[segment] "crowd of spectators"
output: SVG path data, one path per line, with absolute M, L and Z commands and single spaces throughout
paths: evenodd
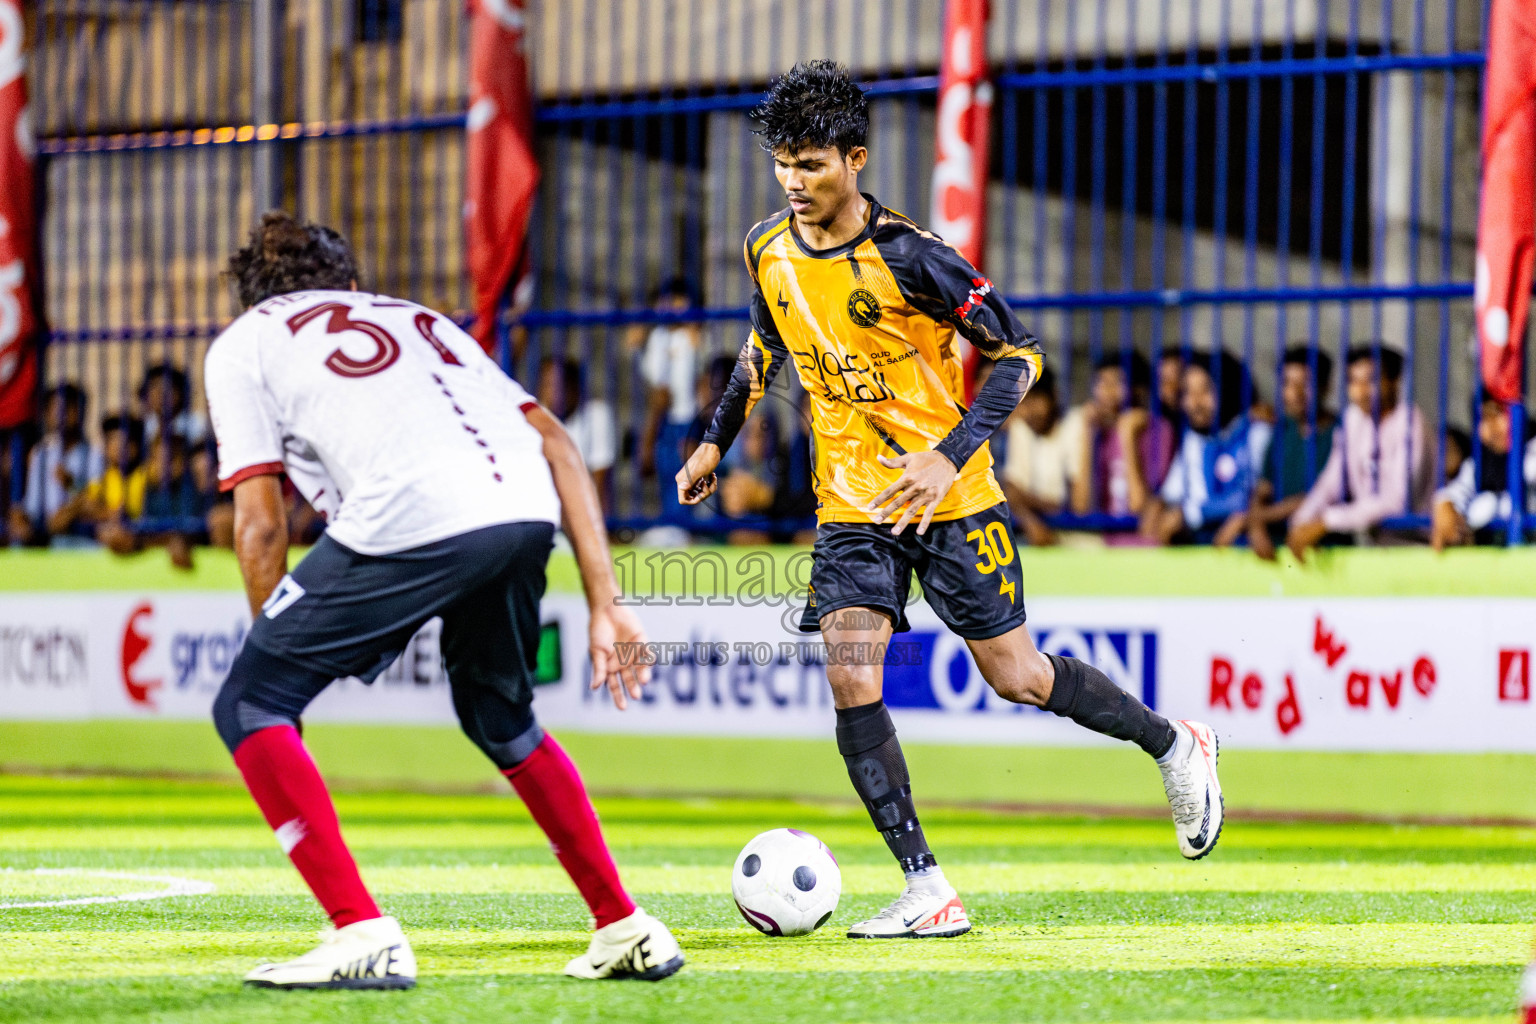
M 1085 402 L 1064 408 L 1060 383 L 1049 366 L 990 444 L 992 457 L 1022 540 L 1039 547 L 1096 536 L 1109 545 L 1241 544 L 1269 560 L 1283 544 L 1301 559 L 1320 544 L 1431 542 L 1434 547 L 1501 542 L 1510 512 L 1511 418 L 1503 404 L 1484 400 L 1471 409 L 1472 433 L 1449 425 L 1441 444 L 1405 392 L 1403 356 L 1377 343 L 1348 350 L 1342 416 L 1330 407 L 1335 367 L 1328 353 L 1304 344 L 1283 352 L 1275 407 L 1244 363 L 1227 353 L 1165 352 L 1155 366 L 1135 350 L 1104 355 L 1093 367 Z M 713 416 L 735 365 L 730 355 L 705 355 L 701 325 L 684 317 L 696 299 L 686 281 L 668 282 L 653 299 L 665 322 L 630 332 L 624 354 L 642 386 L 643 403 L 626 431 L 608 402 L 590 395 L 587 364 L 571 358 L 546 358 L 539 366 L 535 395 L 564 422 L 589 466 L 604 508 L 624 539 L 672 545 L 708 535 L 731 543 L 810 542 L 815 511 L 809 398 L 799 387 L 760 405 L 721 464 L 718 497 L 708 508 L 679 506 L 672 481 Z M 208 418 L 194 406 L 186 372 L 166 362 L 148 368 L 133 398 L 89 429 L 90 399 L 78 384 L 63 382 L 46 393 L 38 429 L 0 437 L 0 539 L 11 546 L 101 546 L 122 553 L 164 546 L 175 564 L 187 566 L 195 544 L 231 545 L 233 506 L 219 494 Z M 623 461 L 632 463 L 650 515 L 616 515 L 613 474 Z M 325 523 L 288 487 L 292 541 L 312 542 Z M 1527 419 L 1520 447 L 1528 510 L 1536 512 L 1536 425 Z M 1443 453 L 1443 486 L 1436 490 L 1437 445 Z
M 1300 559 L 1322 544 L 1432 542 L 1435 547 L 1503 540 L 1497 526 L 1509 517 L 1510 416 L 1505 406 L 1489 400 L 1473 410 L 1477 440 L 1451 425 L 1444 443 L 1444 487 L 1435 491 L 1436 438 L 1426 430 L 1424 415 L 1403 392 L 1404 357 L 1390 346 L 1364 343 L 1347 351 L 1344 414 L 1331 411 L 1333 359 L 1313 346 L 1296 345 L 1283 352 L 1276 411 L 1242 362 L 1228 353 L 1166 353 L 1155 371 L 1137 352 L 1107 355 L 1095 365 L 1088 400 L 1063 412 L 1055 378 L 1047 371 L 992 443 L 1000 479 L 1021 533 L 1030 545 L 1058 544 L 1064 531 L 1095 532 L 1108 544 L 1249 546 L 1260 558 L 1273 559 L 1282 543 Z M 1536 429 L 1528 426 L 1522 453 L 1527 510 L 1536 512 Z
M 86 547 L 99 545 L 124 555 L 150 547 L 166 548 L 174 565 L 190 568 L 195 544 L 232 545 L 233 505 L 218 493 L 213 440 L 206 415 L 193 406 L 189 379 L 182 369 L 164 362 L 148 368 L 131 402 L 101 418 L 94 438 L 89 430 L 90 398 L 76 382 L 56 385 L 43 396 L 41 423 L 34 439 L 20 428 L 0 438 L 0 474 L 7 486 L 0 488 L 4 514 L 0 539 L 12 546 Z M 290 495 L 294 538 L 311 541 L 324 525 L 295 492 Z

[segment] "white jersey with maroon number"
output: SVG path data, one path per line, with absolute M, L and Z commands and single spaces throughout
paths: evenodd
M 218 447 L 221 490 L 251 476 L 284 471 L 315 508 L 327 516 L 329 534 L 344 546 L 368 555 L 393 553 L 493 524 L 522 521 L 560 522 L 560 507 L 539 433 L 524 417 L 534 400 L 449 319 L 414 303 L 357 291 L 310 291 L 277 296 L 247 311 L 214 341 L 205 360 L 206 388 Z

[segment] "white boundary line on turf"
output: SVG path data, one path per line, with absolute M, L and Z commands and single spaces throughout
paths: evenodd
M 106 904 L 149 900 L 175 896 L 203 895 L 215 892 L 216 886 L 212 883 L 170 876 L 137 874 L 124 872 L 74 868 L 34 868 L 28 874 L 51 876 L 79 876 L 159 883 L 166 887 L 159 890 L 126 893 L 117 895 L 29 902 L 0 903 L 0 910 Z M 11 873 L 13 869 L 0 869 L 0 876 Z

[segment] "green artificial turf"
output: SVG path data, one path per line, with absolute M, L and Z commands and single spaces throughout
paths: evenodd
M 1228 806 L 1238 812 L 1333 814 L 1398 818 L 1513 819 L 1536 821 L 1536 756 L 1513 754 L 1387 754 L 1222 750 L 1222 779 Z M 845 768 L 830 737 L 820 740 L 594 735 L 559 731 L 560 739 L 581 762 L 589 787 L 607 794 L 776 796 L 790 794 L 816 799 L 851 800 Z M 903 744 L 922 801 L 1110 809 L 1162 814 L 1166 806 L 1159 776 L 1139 751 L 1124 744 L 1062 748 Z M 97 720 L 50 722 L 0 722 L 0 771 L 67 771 L 236 776 L 230 759 L 209 722 Z M 503 785 L 479 752 L 454 727 L 353 725 L 320 722 L 306 725 L 306 741 L 326 773 L 354 788 L 501 789 Z
M 841 930 L 893 896 L 900 879 L 860 807 L 764 799 L 608 797 L 597 801 L 616 858 L 639 902 L 674 927 L 690 964 L 661 985 L 584 983 L 560 977 L 562 964 L 584 948 L 588 916 L 519 801 L 505 794 L 342 791 L 337 800 L 345 831 L 382 906 L 402 919 L 421 963 L 421 985 L 410 993 L 287 993 L 242 990 L 237 978 L 255 962 L 306 950 L 323 919 L 242 789 L 224 782 L 101 777 L 0 776 L 0 1021 L 180 1022 L 437 1021 L 897 1022 L 1510 1020 L 1536 914 L 1536 828 L 1230 821 L 1214 856 L 1192 865 L 1177 857 L 1170 823 L 1161 820 L 1028 815 L 949 807 L 925 812 L 925 827 L 978 927 L 962 939 L 883 943 L 847 941 Z M 804 939 L 766 939 L 741 924 L 728 896 L 730 866 L 738 847 L 758 831 L 787 824 L 812 830 L 836 851 L 843 869 L 844 897 L 829 926 Z M 132 902 L 21 908 L 16 903 L 121 895 L 169 883 L 213 885 L 213 892 Z

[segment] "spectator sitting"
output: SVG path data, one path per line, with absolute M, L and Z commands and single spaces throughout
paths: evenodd
M 88 483 L 102 476 L 103 464 L 102 453 L 85 439 L 84 428 L 87 400 L 85 393 L 75 384 L 65 383 L 54 388 L 48 396 L 45 408 L 45 434 L 27 458 L 26 488 L 20 504 L 10 509 L 10 535 L 13 543 L 41 543 L 47 536 L 47 529 L 54 516 L 85 488 Z
M 1459 426 L 1449 425 L 1445 429 L 1444 462 L 1444 476 L 1447 481 L 1455 478 L 1462 466 L 1473 455 L 1470 434 Z
M 1163 416 L 1150 414 L 1151 371 L 1148 361 L 1137 351 L 1120 354 L 1106 354 L 1097 362 L 1090 399 L 1081 407 L 1086 424 L 1080 438 L 1085 447 L 1080 464 L 1090 466 L 1092 471 L 1074 481 L 1072 501 L 1073 511 L 1081 515 L 1096 511 L 1115 516 L 1138 515 L 1164 478 L 1174 450 L 1173 425 Z
M 1156 389 L 1157 402 L 1153 411 L 1168 419 L 1173 430 L 1175 447 L 1183 432 L 1184 422 L 1182 408 L 1183 374 L 1187 358 L 1185 352 L 1177 348 L 1164 348 L 1158 358 Z
M 647 411 L 639 447 L 640 468 L 643 477 L 657 476 L 662 519 L 676 525 L 686 518 L 677 499 L 675 476 L 682 466 L 684 444 L 698 411 L 698 361 L 702 340 L 702 326 L 698 321 L 659 323 L 647 333 L 638 324 L 626 338 L 631 351 L 640 350 L 640 374 L 647 387 Z M 689 280 L 680 277 L 667 281 L 653 298 L 653 308 L 659 312 L 680 313 L 698 307 L 694 288 Z
M 1484 398 L 1477 431 L 1482 445 L 1481 463 L 1469 457 L 1463 459 L 1454 476 L 1449 468 L 1449 451 L 1447 459 L 1448 484 L 1434 494 L 1431 531 L 1431 545 L 1438 551 L 1450 546 L 1474 543 L 1495 543 L 1500 539 L 1491 525 L 1495 519 L 1507 519 L 1513 510 L 1508 485 L 1509 454 L 1511 445 L 1511 426 L 1508 408 L 1496 399 Z M 1536 511 L 1536 450 L 1536 424 L 1527 416 L 1522 460 L 1526 511 Z
M 719 507 L 722 514 L 733 519 L 770 515 L 778 492 L 786 486 L 786 461 L 782 456 L 777 420 L 771 413 L 763 412 L 748 419 L 737 442 L 724 457 L 720 468 Z M 727 542 L 734 544 L 763 544 L 771 541 L 768 530 L 732 529 L 727 535 Z
M 73 531 L 97 536 L 99 527 L 106 522 L 139 517 L 143 513 L 146 485 L 146 471 L 141 462 L 143 447 L 143 424 L 136 418 L 126 414 L 114 414 L 103 418 L 102 425 L 104 471 L 56 513 L 50 521 L 50 531 L 56 535 Z
M 1387 517 L 1426 510 L 1432 486 L 1430 453 L 1424 437 L 1423 418 L 1416 408 L 1400 399 L 1403 355 L 1380 345 L 1361 345 L 1351 348 L 1347 362 L 1348 405 L 1341 426 L 1335 428 L 1329 460 L 1291 521 L 1286 543 L 1300 561 L 1330 533 L 1357 533 L 1372 529 Z
M 98 529 L 98 536 L 109 549 L 120 554 L 132 553 L 148 546 L 166 546 L 174 566 L 186 569 L 192 568 L 191 546 L 207 531 L 206 519 L 213 503 L 211 498 L 213 481 L 198 479 L 185 439 L 173 432 L 166 432 L 149 445 L 144 465 L 144 501 L 141 515 L 127 523 L 109 520 Z
M 137 393 L 143 412 L 144 436 L 147 445 L 153 445 L 162 433 L 162 424 L 168 424 L 170 431 L 183 437 L 189 447 L 195 449 L 203 445 L 209 435 L 209 424 L 205 415 L 190 408 L 190 383 L 185 372 L 168 362 L 149 367 Z
M 603 399 L 587 400 L 582 366 L 577 360 L 568 357 L 561 360 L 546 358 L 541 362 L 538 386 L 538 401 L 561 420 L 589 469 L 605 515 L 609 506 L 608 481 L 617 453 L 616 425 L 611 408 Z
M 1330 456 L 1336 417 L 1323 403 L 1331 383 L 1332 359 L 1323 352 L 1300 343 L 1285 350 L 1281 373 L 1281 416 L 1253 494 L 1248 523 L 1249 544 L 1261 558 L 1274 559 L 1276 544 L 1284 539 L 1285 524 L 1298 509 Z
M 1061 416 L 1052 369 L 1045 367 L 1008 422 L 1007 460 L 1002 473 L 1002 489 L 1031 546 L 1055 545 L 1057 538 L 1043 517 L 1059 514 L 1066 508 L 1073 483 L 1088 471 L 1083 463 L 1085 419 L 1079 410 L 1065 417 Z
M 1200 355 L 1185 366 L 1182 408 L 1186 428 L 1156 501 L 1148 501 L 1141 523 L 1144 538 L 1165 545 L 1180 537 L 1227 546 L 1239 538 L 1245 528 L 1248 502 L 1273 430 L 1269 424 L 1252 419 L 1244 402 L 1251 392 L 1251 382 L 1241 361 L 1222 350 L 1212 360 Z

